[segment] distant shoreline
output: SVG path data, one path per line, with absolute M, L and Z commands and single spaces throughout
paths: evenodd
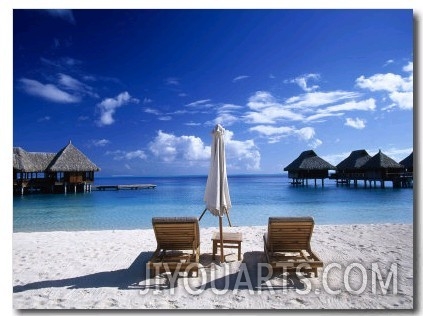
M 144 175 L 110 175 L 104 176 L 96 175 L 96 179 L 115 178 L 157 178 L 161 179 L 172 178 L 179 178 L 200 177 L 206 177 L 209 175 L 205 174 L 195 174 L 193 175 L 172 175 L 160 176 L 150 175 L 152 176 Z M 285 174 L 270 173 L 268 174 L 229 174 L 226 176 L 231 177 L 255 177 L 253 176 L 262 177 L 288 177 L 287 173 Z

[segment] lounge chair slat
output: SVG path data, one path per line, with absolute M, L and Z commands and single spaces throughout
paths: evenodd
M 312 234 L 314 227 L 314 219 L 311 217 L 270 217 L 268 223 L 268 230 L 263 237 L 265 254 L 269 264 L 270 264 L 275 272 L 281 269 L 286 269 L 287 264 L 290 270 L 294 270 L 302 264 L 306 264 L 307 267 L 306 272 L 314 271 L 314 276 L 317 276 L 317 269 L 323 267 L 323 263 L 316 254 L 312 253 L 310 243 Z M 285 264 L 285 268 L 280 268 L 284 266 Z
M 184 272 L 188 269 L 190 273 L 194 272 L 198 272 L 200 249 L 200 235 L 198 219 L 194 217 L 156 217 L 152 219 L 153 228 L 157 243 L 157 248 L 147 264 L 152 277 L 156 273 L 160 273 L 168 271 L 173 272 Z

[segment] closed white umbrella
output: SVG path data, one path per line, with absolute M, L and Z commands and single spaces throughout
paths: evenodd
M 228 213 L 232 205 L 231 203 L 226 169 L 226 160 L 224 136 L 225 129 L 218 123 L 213 130 L 213 134 L 211 150 L 211 157 L 210 166 L 204 197 L 206 208 L 205 210 L 209 210 L 212 214 L 219 217 L 220 246 L 221 254 L 220 258 L 222 263 L 224 259 L 222 217 L 226 214 L 230 225 Z

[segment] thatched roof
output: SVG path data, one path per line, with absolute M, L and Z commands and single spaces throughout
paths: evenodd
M 48 167 L 49 171 L 57 172 L 62 171 L 62 172 L 83 171 L 99 171 L 100 169 L 92 162 L 80 151 L 74 146 L 69 141 L 69 144 L 59 151 L 52 161 Z
M 15 147 L 17 148 L 13 148 L 13 168 L 19 170 L 23 172 L 44 172 L 56 154 L 54 153 L 48 153 L 28 152 L 20 147 Z
M 313 150 L 309 150 L 301 153 L 299 157 L 297 158 L 286 167 L 285 166 L 284 171 L 310 170 L 336 170 L 336 167 L 327 162 L 321 158 L 317 156 L 317 154 Z
M 408 169 L 413 167 L 413 151 L 412 153 L 401 161 L 399 163 L 404 166 L 404 167 Z
M 347 170 L 358 169 L 362 167 L 367 161 L 371 159 L 371 157 L 367 152 L 366 150 L 354 150 L 356 151 L 352 151 L 350 155 L 336 166 L 338 171 L 339 170 Z
M 70 142 L 69 144 L 56 154 L 55 153 L 28 152 L 20 147 L 13 148 L 13 168 L 22 172 L 40 172 L 51 171 L 55 172 L 90 171 L 99 171 L 100 169 L 93 163 L 81 152 L 74 146 Z
M 391 158 L 384 154 L 379 150 L 379 152 L 370 159 L 362 166 L 362 169 L 403 169 L 404 167 L 400 164 L 396 162 Z

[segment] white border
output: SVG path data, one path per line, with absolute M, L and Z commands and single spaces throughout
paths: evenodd
M 3 315 L 19 315 L 18 311 L 13 310 L 12 286 L 12 258 L 13 206 L 11 181 L 13 137 L 13 47 L 13 9 L 71 8 L 76 9 L 98 9 L 105 8 L 109 9 L 136 8 L 165 8 L 180 9 L 189 8 L 212 9 L 232 9 L 236 8 L 255 9 L 353 9 L 413 9 L 416 23 L 415 52 L 421 53 L 420 34 L 421 16 L 422 12 L 421 5 L 423 1 L 408 0 L 396 1 L 377 1 L 373 0 L 361 1 L 351 1 L 347 0 L 339 1 L 272 1 L 268 0 L 252 1 L 246 0 L 242 1 L 224 0 L 205 1 L 145 0 L 140 1 L 130 0 L 109 1 L 105 0 L 101 1 L 82 0 L 78 1 L 65 0 L 58 2 L 43 0 L 36 1 L 32 0 L 1 0 L 0 5 L 0 19 L 1 23 L 0 40 L 1 45 L 0 60 L 0 123 L 1 129 L 0 136 L 0 161 L 3 169 L 0 186 L 2 195 L 0 211 L 1 215 L 0 226 L 1 253 L 4 254 L 2 261 L 3 273 L 0 294 L 2 298 L 1 310 Z M 419 56 L 414 56 L 415 76 L 415 91 L 422 91 L 420 83 L 417 79 L 420 72 L 420 62 L 416 62 Z M 421 127 L 415 134 L 414 148 L 415 156 L 420 157 L 418 145 Z M 420 239 L 414 244 L 420 248 L 415 251 L 419 265 L 421 265 Z M 420 206 L 420 188 L 415 188 L 415 205 Z M 421 296 L 412 298 L 420 306 L 423 297 L 421 287 L 417 293 Z M 418 171 L 416 185 L 420 184 L 420 168 L 414 168 Z M 415 227 L 421 227 L 421 214 Z M 421 111 L 417 111 L 418 116 L 417 121 L 421 121 Z M 50 314 L 58 315 L 61 311 L 56 311 Z M 420 106 L 416 99 L 415 108 Z M 225 315 L 228 313 L 219 311 L 219 314 Z M 420 213 L 419 208 L 414 213 Z M 421 285 L 421 278 L 417 281 Z M 414 164 L 418 163 L 417 157 Z

